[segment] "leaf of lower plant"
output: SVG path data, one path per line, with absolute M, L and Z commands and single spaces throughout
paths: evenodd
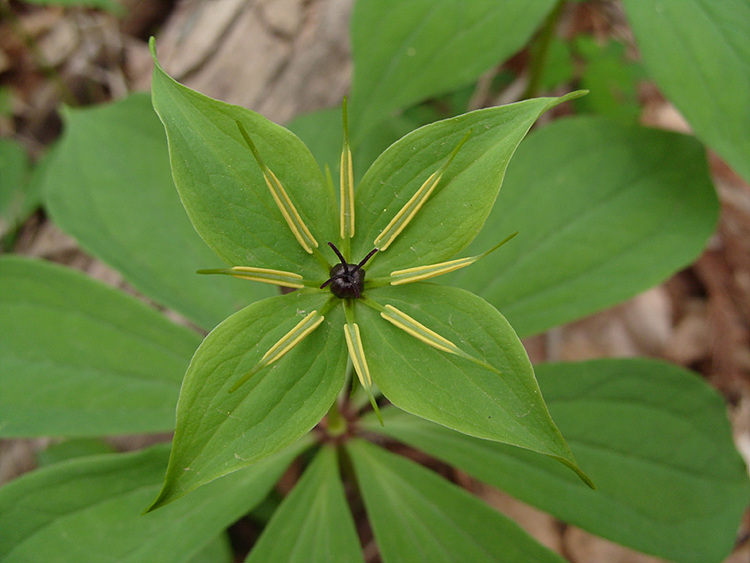
M 29 172 L 29 164 L 26 152 L 20 144 L 10 139 L 0 138 L 0 182 L 0 236 L 24 218 L 26 191 Z
M 256 266 L 295 272 L 306 276 L 319 277 L 327 272 L 303 250 L 285 221 L 266 184 L 258 164 L 238 128 L 237 121 L 242 123 L 266 164 L 281 182 L 305 224 L 319 244 L 334 240 L 338 229 L 335 195 L 327 188 L 321 171 L 308 149 L 295 135 L 252 111 L 211 99 L 175 82 L 155 63 L 152 86 L 154 108 L 164 124 L 169 142 L 173 177 L 183 203 L 196 229 L 210 247 L 231 266 Z
M 536 382 L 533 369 L 523 346 L 509 324 L 493 307 L 477 296 L 460 289 L 422 283 L 415 283 L 395 288 L 379 288 L 368 293 L 378 303 L 392 305 L 448 340 L 465 353 L 490 365 L 496 372 L 462 357 L 435 349 L 386 322 L 377 312 L 364 308 L 357 316 L 373 381 L 390 401 L 403 410 L 473 436 L 515 445 L 552 456 L 583 475 L 549 414 Z
M 531 0 L 496 3 L 490 2 L 466 2 L 462 0 L 360 0 L 355 5 L 351 24 L 352 54 L 354 61 L 354 74 L 352 88 L 351 118 L 353 137 L 357 139 L 397 109 L 404 108 L 422 100 L 452 91 L 473 81 L 488 69 L 506 59 L 522 48 L 555 4 L 554 0 Z
M 360 562 L 364 561 L 353 519 L 349 510 L 338 469 L 336 451 L 331 447 L 324 447 L 319 452 L 300 480 L 275 513 L 246 561 L 260 563 L 275 561 L 310 563 L 317 562 Z
M 750 182 L 750 93 L 750 6 L 745 0 L 667 0 L 656 2 L 645 2 L 626 0 L 624 6 L 645 65 L 659 87 L 687 119 L 697 136 L 724 158 L 746 181 Z
M 0 436 L 66 435 L 71 436 L 90 436 L 172 430 L 174 423 L 174 410 L 182 377 L 192 354 L 201 340 L 196 334 L 170 322 L 161 314 L 130 297 L 72 270 L 45 262 L 6 255 L 0 260 Z
M 306 444 L 301 443 L 256 465 L 220 479 L 164 509 L 151 514 L 142 515 L 143 509 L 159 488 L 170 449 L 161 445 L 136 453 L 102 455 L 71 460 L 26 474 L 0 489 L 0 557 L 5 561 L 82 561 L 183 562 L 198 553 L 224 529 L 263 500 L 292 460 Z
M 499 199 L 484 228 L 466 254 L 485 251 L 509 233 L 519 231 L 518 236 L 499 251 L 472 266 L 443 279 L 483 296 L 503 313 L 521 336 L 533 334 L 622 301 L 661 281 L 697 258 L 714 229 L 719 212 L 716 195 L 709 176 L 702 147 L 692 138 L 672 133 L 622 125 L 602 118 L 577 118 L 558 121 L 529 137 L 515 154 Z
M 330 407 L 344 383 L 346 358 L 343 329 L 343 313 L 339 307 L 332 309 L 322 324 L 279 360 L 255 374 L 234 392 L 229 390 L 257 364 L 263 355 L 309 313 L 321 309 L 330 296 L 324 293 L 307 293 L 303 290 L 255 303 L 228 318 L 209 334 L 196 352 L 185 376 L 177 408 L 177 425 L 173 442 L 173 449 L 163 489 L 151 509 L 163 506 L 193 489 L 228 473 L 257 462 L 296 441 L 318 423 Z
M 383 410 L 384 428 L 373 415 L 363 423 L 367 430 L 397 438 L 572 524 L 616 542 L 669 560 L 700 563 L 723 561 L 733 547 L 737 526 L 750 498 L 747 471 L 734 446 L 723 399 L 697 376 L 680 368 L 651 360 L 599 360 L 580 363 L 538 365 L 537 374 L 551 411 L 576 456 L 597 484 L 597 491 L 589 490 L 556 464 L 536 454 L 492 442 L 471 438 L 393 409 Z
M 479 231 L 492 208 L 503 180 L 508 162 L 528 130 L 543 112 L 566 100 L 580 96 L 579 92 L 560 98 L 539 98 L 504 106 L 479 110 L 427 125 L 407 135 L 389 147 L 366 172 L 357 190 L 357 233 L 353 248 L 353 256 L 365 255 L 373 247 L 375 239 L 427 179 L 437 171 L 463 139 L 468 137 L 443 175 L 431 196 L 391 246 L 374 258 L 368 269 L 368 275 L 388 275 L 392 270 L 444 261 L 470 243 Z
M 210 329 L 228 315 L 250 302 L 273 294 L 273 289 L 261 285 L 195 275 L 197 269 L 223 265 L 196 234 L 183 209 L 171 178 L 166 142 L 162 126 L 154 113 L 147 95 L 137 94 L 115 104 L 84 109 L 68 109 L 65 113 L 65 132 L 46 174 L 47 207 L 55 223 L 74 237 L 86 250 L 120 271 L 127 280 L 143 293 L 176 310 L 206 329 Z
M 351 456 L 360 491 L 383 559 L 386 563 L 397 561 L 418 561 L 527 562 L 536 561 L 563 562 L 561 558 L 536 542 L 514 522 L 492 509 L 482 501 L 425 468 L 372 444 L 360 440 L 347 443 L 347 451 Z

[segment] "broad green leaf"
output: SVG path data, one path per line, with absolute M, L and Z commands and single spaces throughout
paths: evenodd
M 750 52 L 750 4 L 745 0 L 660 0 L 652 2 L 625 0 L 624 5 L 645 65 L 659 87 L 687 119 L 698 137 L 725 159 L 746 181 L 750 182 Z
M 462 435 L 390 408 L 383 411 L 385 427 L 372 416 L 365 423 L 365 429 L 397 438 L 572 524 L 627 546 L 674 561 L 704 563 L 722 561 L 732 549 L 739 522 L 750 498 L 747 470 L 735 449 L 723 399 L 694 374 L 677 367 L 650 360 L 601 360 L 579 363 L 538 365 L 536 371 L 550 409 L 581 465 L 598 485 L 595 491 L 589 490 L 556 463 L 533 453 Z
M 246 561 L 262 563 L 276 561 L 290 563 L 297 561 L 301 563 L 358 562 L 364 561 L 353 519 L 350 512 L 339 473 L 336 452 L 332 447 L 324 447 L 319 452 L 298 483 L 276 512 Z
M 0 138 L 0 235 L 4 234 L 8 229 L 13 227 L 25 218 L 28 206 L 26 202 L 26 190 L 29 173 L 29 164 L 27 155 L 22 145 L 11 139 Z
M 511 156 L 536 119 L 545 111 L 564 101 L 580 96 L 579 91 L 560 98 L 538 98 L 504 106 L 479 110 L 425 126 L 407 135 L 389 147 L 368 170 L 357 189 L 357 234 L 353 249 L 353 257 L 364 256 L 373 246 L 377 236 L 431 175 L 443 165 L 462 140 L 466 140 L 445 172 L 431 196 L 389 248 L 374 257 L 367 275 L 388 275 L 393 270 L 438 262 L 449 258 L 467 245 L 479 232 L 495 201 Z
M 223 265 L 196 234 L 182 207 L 170 176 L 168 154 L 163 129 L 152 109 L 148 95 L 138 94 L 114 104 L 87 109 L 69 109 L 65 111 L 66 125 L 63 137 L 46 172 L 47 207 L 55 223 L 78 240 L 83 248 L 120 271 L 128 282 L 147 295 L 179 312 L 206 329 L 210 329 L 228 315 L 250 302 L 273 294 L 273 290 L 265 286 L 196 275 L 195 270 Z
M 412 562 L 450 562 L 454 561 L 489 562 L 563 562 L 562 558 L 540 545 L 511 520 L 495 511 L 479 499 L 427 469 L 381 448 L 363 441 L 347 442 L 347 451 L 351 456 L 360 491 L 383 559 L 386 563 L 399 561 Z
M 75 458 L 116 452 L 115 447 L 103 438 L 75 438 L 63 440 L 37 452 L 36 457 L 37 466 L 42 467 L 47 466 L 64 461 Z
M 241 122 L 265 163 L 280 181 L 304 223 L 320 246 L 335 239 L 338 232 L 336 200 L 309 150 L 295 135 L 252 111 L 211 99 L 174 82 L 156 62 L 152 84 L 153 104 L 166 129 L 173 177 L 183 203 L 196 229 L 210 247 L 231 266 L 254 266 L 290 271 L 317 279 L 328 271 L 310 257 L 297 240 L 272 196 L 260 168 L 236 124 Z
M 136 563 L 150 561 L 183 563 L 196 555 L 222 531 L 263 499 L 304 444 L 298 445 L 256 465 L 220 479 L 164 509 L 143 516 L 144 508 L 159 488 L 168 456 L 168 447 L 161 445 L 136 453 L 102 455 L 75 459 L 29 473 L 6 485 L 0 491 L 0 557 L 5 562 L 43 561 L 48 562 L 84 561 L 89 562 L 112 561 Z
M 512 232 L 520 233 L 509 244 L 480 262 L 444 279 L 483 296 L 503 313 L 521 336 L 533 334 L 620 302 L 660 282 L 695 259 L 714 230 L 718 214 L 717 198 L 709 177 L 702 147 L 693 138 L 673 133 L 623 125 L 600 118 L 587 117 L 561 120 L 533 134 L 519 149 L 510 166 L 502 192 L 482 232 L 467 251 L 468 256 L 486 250 Z
M 0 434 L 6 436 L 66 435 L 79 436 L 165 431 L 173 429 L 175 408 L 180 382 L 193 352 L 200 342 L 198 335 L 169 321 L 157 312 L 123 293 L 90 279 L 78 272 L 45 262 L 9 256 L 0 259 Z
M 368 293 L 377 303 L 392 305 L 449 341 L 470 356 L 487 363 L 486 367 L 463 357 L 435 349 L 385 321 L 378 312 L 365 308 L 357 309 L 364 348 L 374 382 L 386 397 L 401 409 L 470 435 L 522 447 L 552 456 L 579 472 L 573 456 L 550 416 L 537 384 L 532 366 L 520 341 L 508 323 L 493 307 L 477 296 L 460 289 L 415 282 L 404 286 L 379 288 Z
M 355 4 L 351 25 L 352 54 L 354 62 L 354 74 L 352 86 L 351 117 L 353 135 L 356 140 L 395 110 L 409 106 L 424 99 L 449 92 L 472 82 L 484 72 L 521 49 L 555 4 L 555 0 L 513 0 L 502 2 L 467 2 L 463 0 L 359 0 Z
M 229 390 L 259 362 L 262 357 L 304 317 L 314 310 L 319 311 L 329 298 L 327 293 L 308 293 L 302 290 L 255 303 L 228 318 L 209 334 L 194 356 L 184 379 L 177 408 L 177 422 L 172 454 L 163 489 L 152 508 L 161 506 L 197 487 L 223 475 L 254 463 L 284 448 L 305 434 L 319 422 L 331 405 L 344 384 L 346 357 L 343 329 L 343 315 L 339 307 L 332 309 L 321 325 L 278 361 L 255 374 L 234 392 Z

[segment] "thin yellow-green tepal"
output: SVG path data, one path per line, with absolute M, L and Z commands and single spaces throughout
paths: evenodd
M 476 437 L 507 443 L 555 457 L 582 475 L 546 408 L 525 350 L 512 328 L 498 311 L 481 298 L 462 289 L 431 283 L 436 277 L 476 263 L 494 249 L 455 259 L 479 231 L 497 196 L 510 156 L 539 115 L 565 98 L 529 100 L 512 105 L 480 110 L 422 127 L 392 144 L 369 168 L 356 186 L 347 120 L 358 112 L 344 104 L 342 151 L 339 164 L 339 191 L 331 186 L 307 147 L 293 133 L 253 112 L 208 98 L 173 81 L 155 61 L 152 102 L 167 131 L 173 178 L 189 216 L 200 236 L 229 266 L 200 271 L 283 287 L 286 293 L 252 303 L 217 325 L 197 350 L 184 378 L 178 403 L 175 435 L 165 486 L 153 507 L 159 506 L 212 479 L 268 457 L 301 438 L 346 397 L 347 378 L 362 387 L 377 415 L 383 400 L 413 414 Z

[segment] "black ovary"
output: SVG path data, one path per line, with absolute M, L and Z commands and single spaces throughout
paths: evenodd
M 339 263 L 332 267 L 330 271 L 330 290 L 337 298 L 359 298 L 364 288 L 365 272 L 363 269 L 355 264 L 345 264 Z

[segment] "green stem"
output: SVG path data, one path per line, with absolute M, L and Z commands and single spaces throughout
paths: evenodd
M 546 19 L 531 48 L 531 58 L 529 74 L 529 80 L 524 93 L 521 99 L 528 99 L 536 96 L 538 92 L 543 72 L 546 65 L 549 49 L 557 27 L 560 17 L 565 6 L 565 0 L 559 0 Z
M 338 406 L 338 399 L 332 405 L 327 414 L 328 432 L 329 435 L 334 437 L 343 435 L 347 430 L 347 425 L 346 420 L 341 413 Z

